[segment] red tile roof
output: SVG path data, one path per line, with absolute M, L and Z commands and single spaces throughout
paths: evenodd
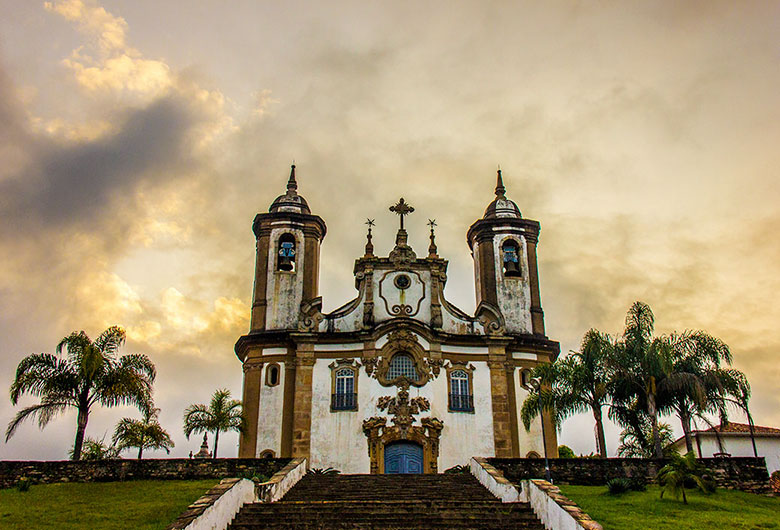
M 729 422 L 723 425 L 717 425 L 709 429 L 702 431 L 695 431 L 704 433 L 716 431 L 720 433 L 743 433 L 750 434 L 750 426 L 747 424 Z M 754 425 L 753 430 L 755 434 L 780 434 L 780 429 L 770 427 L 766 427 Z

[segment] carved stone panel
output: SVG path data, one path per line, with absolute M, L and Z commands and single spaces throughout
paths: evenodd
M 398 316 L 415 317 L 420 311 L 421 305 L 426 296 L 426 286 L 421 275 L 414 271 L 387 271 L 379 281 L 379 298 L 383 301 L 386 312 L 391 316 Z

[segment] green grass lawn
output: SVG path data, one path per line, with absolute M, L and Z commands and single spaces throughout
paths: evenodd
M 32 486 L 27 492 L 20 492 L 15 489 L 0 490 L 0 528 L 5 530 L 18 529 L 99 529 L 103 530 L 148 529 L 163 529 L 169 524 L 195 500 L 217 483 L 217 479 L 192 481 L 139 481 L 92 483 L 68 483 Z
M 698 530 L 702 529 L 731 530 L 751 530 L 780 529 L 780 498 L 771 498 L 743 492 L 720 489 L 712 495 L 706 495 L 697 491 L 686 490 L 688 505 L 665 494 L 664 499 L 659 499 L 660 491 L 657 486 L 650 486 L 646 492 L 628 492 L 618 496 L 608 495 L 606 486 L 564 486 L 559 486 L 563 494 L 575 502 L 587 513 L 607 530 Z

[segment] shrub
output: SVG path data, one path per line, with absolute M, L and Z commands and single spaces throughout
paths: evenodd
M 468 474 L 470 471 L 468 466 L 458 465 L 456 465 L 444 471 L 445 474 Z
M 259 483 L 267 482 L 270 478 L 265 475 L 254 470 L 248 469 L 239 474 L 239 478 L 242 478 L 250 480 L 254 482 Z
M 631 481 L 626 478 L 615 478 L 608 481 L 606 485 L 608 489 L 608 493 L 612 495 L 619 495 L 631 490 Z
M 25 477 L 21 477 L 18 481 L 17 480 L 16 487 L 19 492 L 25 492 L 29 490 L 31 485 L 31 481 Z
M 565 445 L 559 445 L 558 448 L 558 454 L 559 458 L 577 458 L 577 456 L 571 448 Z
M 320 468 L 313 468 L 308 470 L 306 474 L 313 475 L 325 475 L 340 474 L 340 470 L 333 469 L 332 466 L 324 469 Z

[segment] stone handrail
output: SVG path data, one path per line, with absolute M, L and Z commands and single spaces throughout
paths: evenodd
M 286 466 L 272 476 L 269 481 L 257 484 L 247 479 L 232 478 L 223 480 L 187 508 L 166 530 L 225 530 L 244 504 L 254 502 L 273 502 L 278 500 L 299 480 L 306 474 L 307 462 L 306 458 L 297 458 L 291 460 Z
M 503 472 L 490 464 L 486 458 L 480 457 L 473 457 L 470 462 L 470 471 L 489 491 L 504 502 L 528 502 L 536 515 L 548 530 L 603 530 L 601 525 L 596 522 L 580 509 L 574 502 L 563 496 L 558 488 L 543 480 L 525 480 L 521 481 L 522 493 L 504 476 Z
M 563 495 L 558 487 L 544 480 L 533 479 L 521 481 L 522 491 L 520 499 L 525 502 L 529 502 L 532 508 L 547 530 L 603 530 L 602 526 L 595 521 L 572 501 Z
M 224 530 L 232 520 L 243 505 L 255 499 L 255 485 L 251 480 L 245 479 L 232 478 L 223 480 L 187 508 L 166 530 Z

